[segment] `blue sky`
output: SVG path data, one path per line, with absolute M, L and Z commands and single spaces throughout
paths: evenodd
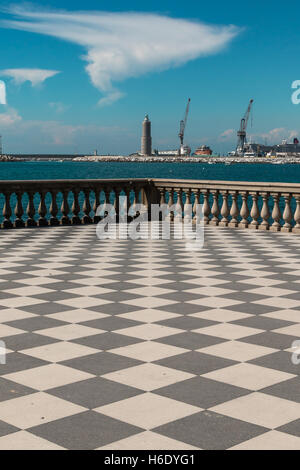
M 186 132 L 186 142 L 194 148 L 203 143 L 211 146 L 215 152 L 227 152 L 235 146 L 237 127 L 250 99 L 254 98 L 253 123 L 248 129 L 254 140 L 276 143 L 300 134 L 300 105 L 291 104 L 292 82 L 300 79 L 299 55 L 300 43 L 299 15 L 300 7 L 298 2 L 247 1 L 243 2 L 230 0 L 210 2 L 178 1 L 152 1 L 147 4 L 136 1 L 52 1 L 47 2 L 15 3 L 8 12 L 3 2 L 0 17 L 0 54 L 1 58 L 0 75 L 6 86 L 7 104 L 0 104 L 0 128 L 6 152 L 47 153 L 88 153 L 97 148 L 100 153 L 115 153 L 126 154 L 136 151 L 140 145 L 140 125 L 145 113 L 149 113 L 153 130 L 153 147 L 162 149 L 178 147 L 179 120 L 183 117 L 187 99 L 191 97 L 190 114 Z M 87 25 L 86 18 L 95 20 L 93 26 Z M 50 21 L 45 12 L 54 15 Z M 76 20 L 69 17 L 76 11 Z

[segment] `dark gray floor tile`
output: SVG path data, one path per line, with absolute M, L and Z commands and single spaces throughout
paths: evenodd
M 267 347 L 278 349 L 287 349 L 291 347 L 293 342 L 298 338 L 288 335 L 281 334 L 270 331 L 271 332 L 265 332 L 254 335 L 240 339 L 240 341 L 252 344 L 255 344 Z
M 268 431 L 268 429 L 242 421 L 221 415 L 209 411 L 205 411 L 167 424 L 154 429 L 153 431 L 168 437 L 197 447 L 206 450 L 221 450 L 228 449 L 242 442 L 253 438 Z
M 125 304 L 114 302 L 112 303 L 98 306 L 94 307 L 89 307 L 89 311 L 90 310 L 107 314 L 114 315 L 119 315 L 125 313 L 134 312 L 132 311 L 142 310 L 142 308 L 141 307 L 133 306 Z
M 192 351 L 183 354 L 170 357 L 156 361 L 155 363 L 163 366 L 179 370 L 198 375 L 200 375 L 216 370 L 231 366 L 238 362 L 210 355 L 207 355 L 196 351 Z
M 172 318 L 170 319 L 157 322 L 155 323 L 165 326 L 176 328 L 183 329 L 188 331 L 210 326 L 217 324 L 217 322 L 199 318 L 188 316 L 179 316 L 181 317 Z
M 14 351 L 22 351 L 22 350 L 41 346 L 54 343 L 59 340 L 52 338 L 46 336 L 33 333 L 29 332 L 31 333 L 27 333 L 15 335 L 9 337 L 5 337 L 5 343 L 7 348 Z
M 300 403 L 300 377 L 296 377 L 279 383 L 261 390 L 259 392 L 264 393 L 271 395 L 281 398 Z
M 242 313 L 260 315 L 280 310 L 283 308 L 268 307 L 268 306 L 252 303 L 245 302 L 240 304 L 228 306 L 229 307 L 223 307 L 226 309 L 231 310 Z
M 298 375 L 300 374 L 300 369 L 299 365 L 293 364 L 292 359 L 292 353 L 285 351 L 280 351 L 249 361 L 251 363 L 272 369 L 278 370 L 289 373 L 293 374 Z M 299 392 L 300 395 L 300 389 Z
M 132 320 L 125 319 L 118 316 L 111 316 L 109 317 L 84 322 L 80 323 L 91 328 L 96 328 L 109 331 L 119 330 L 120 329 L 127 328 L 139 325 L 142 323 Z
M 113 302 L 118 302 L 136 299 L 138 296 L 135 294 L 131 294 L 127 292 L 121 291 L 115 291 L 117 292 L 112 292 L 105 294 L 101 294 L 93 295 L 94 298 L 98 298 L 106 300 Z M 112 287 L 108 286 L 109 290 Z
M 97 349 L 104 350 L 104 351 L 119 347 L 127 346 L 131 344 L 135 344 L 141 342 L 142 340 L 124 335 L 120 335 L 116 333 L 112 332 L 103 333 L 98 335 L 94 335 L 86 337 L 73 340 L 72 342 L 90 347 Z
M 143 362 L 106 352 L 101 352 L 91 355 L 77 358 L 61 362 L 61 364 L 93 374 L 99 376 L 122 369 L 131 367 L 136 366 Z
M 30 388 L 9 380 L 2 377 L 0 377 L 0 402 L 12 399 L 21 397 L 26 395 L 31 394 L 36 392 L 36 390 Z
M 70 293 L 58 291 L 48 293 L 40 294 L 32 296 L 32 297 L 37 299 L 42 300 L 49 302 L 54 302 L 71 299 L 78 299 L 82 297 L 73 293 Z
M 62 312 L 71 310 L 70 306 L 68 306 L 60 304 L 53 302 L 48 302 L 40 304 L 24 307 L 22 307 L 22 310 L 31 313 L 39 315 L 48 315 Z
M 300 437 L 300 419 L 298 419 L 296 420 L 278 428 L 277 427 L 277 431 L 283 432 L 289 434 L 299 437 Z
M 106 405 L 111 403 L 129 398 L 144 393 L 141 390 L 131 387 L 99 377 L 52 389 L 48 393 L 81 406 L 91 409 Z
M 208 335 L 206 335 L 190 332 L 185 332 L 169 336 L 162 338 L 157 339 L 156 341 L 162 343 L 184 348 L 194 350 L 206 347 L 224 342 L 226 340 Z
M 242 396 L 249 394 L 251 392 L 244 389 L 202 377 L 196 377 L 155 390 L 156 394 L 160 395 L 195 406 L 199 406 L 201 408 L 206 409 L 236 398 Z
M 249 303 L 265 299 L 268 298 L 266 297 L 268 296 L 255 294 L 243 291 L 241 292 L 234 292 L 227 294 L 223 294 L 222 297 L 223 298 L 230 300 L 235 300 Z
M 203 306 L 190 304 L 182 302 L 178 302 L 178 303 L 159 307 L 159 310 L 162 310 L 168 312 L 184 315 L 188 315 L 196 313 L 203 311 L 209 310 L 208 308 Z
M 0 375 L 2 376 L 11 373 L 18 372 L 24 370 L 42 366 L 48 364 L 48 362 L 20 353 L 9 353 L 6 358 L 6 364 L 1 364 L 0 369 Z
M 29 430 L 31 433 L 48 440 L 70 450 L 86 450 L 95 449 L 115 441 L 120 440 L 142 431 L 139 428 L 92 411 L 88 411 L 79 414 L 34 427 Z
M 232 322 L 231 323 L 233 324 L 260 329 L 264 330 L 269 331 L 289 326 L 293 324 L 292 322 L 260 316 L 256 315 L 258 316 L 254 316 Z
M 206 297 L 205 295 L 194 294 L 186 292 L 180 291 L 178 292 L 174 292 L 156 296 L 158 298 L 170 300 L 172 301 L 183 302 L 191 301 Z
M 38 316 L 14 321 L 6 322 L 6 324 L 12 327 L 22 329 L 30 332 L 66 325 L 67 323 L 62 321 L 43 316 Z
M 2 437 L 16 432 L 20 431 L 20 429 L 13 426 L 5 422 L 1 421 L 0 422 L 0 437 Z

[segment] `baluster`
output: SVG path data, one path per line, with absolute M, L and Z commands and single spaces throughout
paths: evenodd
M 165 203 L 166 205 L 166 189 L 164 188 L 159 188 L 160 196 L 160 204 L 162 207 Z
M 29 191 L 28 194 L 28 203 L 26 212 L 28 217 L 26 224 L 27 227 L 35 227 L 37 224 L 35 220 L 34 221 L 35 212 L 34 199 L 34 195 L 35 193 L 31 191 Z
M 139 214 L 136 214 L 136 207 L 138 203 L 138 198 L 137 200 L 138 195 L 138 191 L 137 188 L 132 188 L 133 192 L 134 192 L 134 196 L 132 204 L 131 205 L 130 198 L 129 196 L 129 200 L 127 202 L 128 206 L 127 209 L 128 217 L 128 221 L 132 221 Z M 130 196 L 130 192 L 129 195 Z
M 182 222 L 183 218 L 183 210 L 184 208 L 182 198 L 183 194 L 182 189 L 178 189 L 177 192 L 177 200 L 175 208 L 176 213 L 174 219 L 175 222 Z
M 275 232 L 277 232 L 281 230 L 280 219 L 281 221 L 281 213 L 279 204 L 280 194 L 281 193 L 273 193 L 270 195 L 272 195 L 274 203 L 274 205 L 272 213 L 272 217 L 274 221 L 271 227 L 270 226 L 270 231 Z
M 168 215 L 167 211 L 166 196 L 166 189 L 164 188 L 159 188 L 160 199 L 160 203 L 159 203 L 161 210 L 161 211 L 159 214 L 159 221 L 164 221 Z
M 104 189 L 105 199 L 103 206 L 103 217 L 102 215 L 99 217 L 103 218 L 105 217 L 109 214 L 110 210 L 109 208 L 110 202 L 110 198 L 111 188 L 109 187 L 107 187 Z
M 186 194 L 186 198 L 184 206 L 184 222 L 187 223 L 191 223 L 192 219 L 192 215 L 191 196 L 191 190 L 189 189 L 184 193 Z
M 291 199 L 291 195 L 287 193 L 286 193 L 284 194 L 283 194 L 285 201 L 285 207 L 283 215 L 283 219 L 285 222 L 285 223 L 281 230 L 283 232 L 291 232 L 292 228 L 291 222 L 293 217 L 292 214 L 290 205 Z
M 77 189 L 73 189 L 73 195 L 74 197 L 72 207 L 72 213 L 73 215 L 71 221 L 73 225 L 77 225 L 81 224 L 81 220 L 79 215 L 80 211 L 79 196 L 79 192 Z
M 52 190 L 51 193 L 51 202 L 49 211 L 51 216 L 50 219 L 50 225 L 53 226 L 57 226 L 59 225 L 59 221 L 57 218 L 58 211 L 57 200 L 56 201 L 57 196 L 57 192 L 56 190 Z
M 211 212 L 213 216 L 212 220 L 210 222 L 211 225 L 215 226 L 219 225 L 219 215 L 220 213 L 219 206 L 218 202 L 219 192 L 218 190 L 214 190 L 212 191 L 213 197 L 213 205 L 211 211 Z
M 252 192 L 254 193 L 250 193 L 252 197 L 252 207 L 250 215 L 252 219 L 252 221 L 249 225 L 249 229 L 254 229 L 254 230 L 258 229 L 259 225 L 258 219 L 260 215 L 260 214 L 258 206 L 258 192 Z
M 63 200 L 61 210 L 63 216 L 61 220 L 61 224 L 64 225 L 69 225 L 70 223 L 69 214 L 70 210 L 68 200 L 69 191 L 68 190 L 64 190 L 63 193 Z
M 210 194 L 209 190 L 204 190 L 206 191 L 203 191 L 204 198 L 203 209 L 204 220 L 204 224 L 207 225 L 210 223 L 210 219 L 209 217 L 211 212 L 209 202 L 209 194 Z
M 93 207 L 94 215 L 94 223 L 98 223 L 100 221 L 101 217 L 97 215 L 96 216 L 97 209 L 100 205 L 100 194 L 101 190 L 100 188 L 96 188 L 94 189 L 95 195 L 95 199 Z
M 294 228 L 293 227 L 293 232 L 298 233 L 300 233 L 300 195 L 298 194 L 294 195 L 294 196 L 296 200 L 297 205 L 296 210 L 294 216 L 294 217 L 296 224 Z
M 82 192 L 84 192 L 84 198 L 83 211 L 84 215 L 82 220 L 84 224 L 89 224 L 93 221 L 92 220 L 90 216 L 91 209 L 90 198 L 90 190 L 88 189 L 86 189 Z
M 248 220 L 249 214 L 250 214 L 248 206 L 248 192 L 244 191 L 242 193 L 241 191 L 242 199 L 242 205 L 241 209 L 240 214 L 242 218 L 241 222 L 239 223 L 239 227 L 244 228 L 248 228 L 249 223 Z
M 169 192 L 168 210 L 166 218 L 169 222 L 173 222 L 174 220 L 174 211 L 171 209 L 174 204 L 174 189 L 172 188 L 167 188 L 168 194 Z
M 269 219 L 270 215 L 268 203 L 269 199 L 269 193 L 263 192 L 265 193 L 262 193 L 263 204 L 261 212 L 261 216 L 263 220 L 262 222 L 259 226 L 259 230 L 269 230 Z
M 38 226 L 42 227 L 47 226 L 48 226 L 48 222 L 46 218 L 47 211 L 46 202 L 45 204 L 46 191 L 41 191 L 39 192 L 40 196 L 40 202 L 38 210 L 39 215 Z
M 114 188 L 115 197 L 114 201 L 114 205 L 116 217 L 116 223 L 120 222 L 119 221 L 120 205 L 120 203 L 119 198 L 121 190 L 121 188 L 118 187 Z
M 228 217 L 230 213 L 228 205 L 228 191 L 221 191 L 222 197 L 223 198 L 221 212 L 222 219 L 220 223 L 218 224 L 222 227 L 227 227 L 229 223 L 229 221 Z
M 232 201 L 230 213 L 231 219 L 230 223 L 227 225 L 230 227 L 234 227 L 234 228 L 238 227 L 239 223 L 238 220 L 239 212 L 238 203 L 237 205 L 238 192 L 236 191 L 232 191 L 234 192 L 230 192 L 230 193 L 232 197 Z
M 199 212 L 200 200 L 200 191 L 199 189 L 195 189 L 193 190 L 195 197 L 193 209 L 193 224 L 196 224 L 201 221 L 197 219 L 200 219 L 201 213 L 197 214 L 197 208 Z
M 130 207 L 130 211 L 132 215 L 131 218 L 134 219 L 140 215 L 140 213 L 141 212 L 137 211 L 137 206 L 139 203 L 139 192 L 140 192 L 139 188 L 135 187 L 134 190 L 134 198 L 133 203 Z
M 17 196 L 17 200 L 15 209 L 14 214 L 15 212 L 16 219 L 14 223 L 14 226 L 17 228 L 24 227 L 25 225 L 24 221 L 23 221 L 22 217 L 24 213 L 22 202 L 22 198 L 23 194 L 21 191 L 17 191 L 16 196 Z
M 131 186 L 125 186 L 124 192 L 125 192 L 126 201 L 123 207 L 124 215 L 123 213 L 124 220 L 128 220 L 126 221 L 128 222 L 132 221 L 132 218 L 128 213 L 130 206 L 130 200 Z
M 12 214 L 12 212 L 10 202 L 11 193 L 9 192 L 5 192 L 5 202 L 3 210 L 3 214 L 4 218 L 3 225 L 2 223 L 3 228 L 12 228 L 13 226 L 13 224 L 10 219 Z

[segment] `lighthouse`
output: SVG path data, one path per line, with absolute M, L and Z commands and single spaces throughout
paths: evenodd
M 142 124 L 142 128 L 141 149 L 141 154 L 144 156 L 151 156 L 152 154 L 152 148 L 151 127 L 151 122 L 148 115 L 146 115 L 144 120 Z

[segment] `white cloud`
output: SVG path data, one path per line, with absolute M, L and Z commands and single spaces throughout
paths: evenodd
M 61 72 L 58 71 L 41 69 L 20 68 L 10 69 L 0 70 L 0 75 L 9 77 L 13 79 L 16 84 L 22 84 L 27 81 L 31 82 L 32 86 L 36 86 L 41 84 L 48 78 L 52 77 Z
M 300 131 L 294 130 L 290 130 L 283 127 L 281 128 L 274 128 L 267 132 L 259 134 L 252 134 L 251 139 L 252 137 L 252 141 L 260 140 L 262 139 L 268 143 L 270 145 L 277 144 L 281 143 L 282 140 L 286 140 L 289 142 L 293 140 L 293 138 L 297 137 L 300 135 Z
M 2 113 L 0 113 L 0 127 L 2 128 L 6 128 L 14 126 L 14 125 L 22 120 L 21 116 L 18 113 L 14 108 L 8 108 L 8 110 L 6 112 Z
M 5 137 L 5 151 L 9 153 L 57 153 L 92 152 L 94 148 L 103 151 L 113 148 L 112 151 L 116 151 L 132 140 L 130 133 L 127 128 L 122 128 L 118 126 L 84 125 L 79 124 L 75 125 L 65 122 L 57 120 L 49 120 L 45 121 L 37 120 L 26 120 L 21 117 L 16 109 L 7 107 L 6 112 L 0 113 L 0 127 Z
M 172 18 L 156 14 L 138 13 L 80 12 L 52 11 L 26 8 L 26 6 L 12 6 L 7 12 L 15 16 L 18 20 L 6 20 L 1 23 L 5 27 L 48 35 L 72 42 L 84 47 L 86 53 L 82 58 L 88 63 L 86 70 L 94 86 L 98 88 L 105 96 L 99 101 L 101 105 L 111 104 L 122 96 L 121 92 L 115 88 L 114 83 L 132 77 L 137 77 L 148 72 L 156 70 L 164 70 L 184 64 L 189 61 L 202 56 L 216 53 L 225 47 L 240 31 L 238 27 L 232 25 L 224 26 L 210 25 L 194 21 Z
M 220 134 L 219 138 L 222 140 L 227 140 L 231 139 L 236 132 L 234 129 L 230 129 L 226 130 L 222 133 Z
M 4 83 L 1 79 L 0 81 L 0 104 L 2 104 L 6 105 L 6 88 L 5 81 Z
M 50 102 L 49 104 L 50 108 L 54 109 L 57 113 L 62 113 L 69 109 L 69 106 L 64 104 L 65 103 L 57 102 Z

